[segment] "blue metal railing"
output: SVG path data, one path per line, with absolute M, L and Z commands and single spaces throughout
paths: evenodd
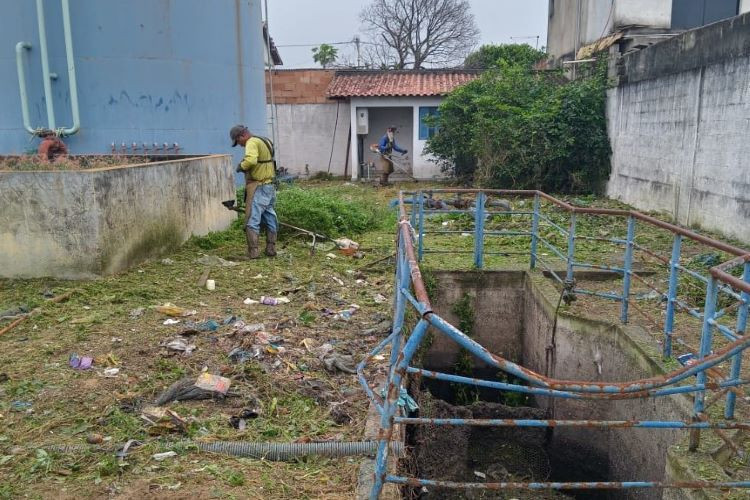
M 388 443 L 392 437 L 394 424 L 470 425 L 474 426 L 686 429 L 690 431 L 690 450 L 697 449 L 700 429 L 710 429 L 726 440 L 721 430 L 734 429 L 750 430 L 750 422 L 710 422 L 706 417 L 706 390 L 726 391 L 725 418 L 734 419 L 737 388 L 750 382 L 741 378 L 741 356 L 750 345 L 750 336 L 744 338 L 750 301 L 750 252 L 712 239 L 634 211 L 575 207 L 539 191 L 498 190 L 432 190 L 400 194 L 398 204 L 400 217 L 397 240 L 393 331 L 357 367 L 358 379 L 381 416 L 381 429 L 372 499 L 378 498 L 385 483 L 457 488 L 525 489 L 706 488 L 750 488 L 750 481 L 720 482 L 699 481 L 666 483 L 652 481 L 568 483 L 461 483 L 388 475 Z M 531 269 L 542 268 L 555 280 L 573 293 L 621 302 L 620 321 L 627 324 L 631 307 L 638 309 L 631 299 L 632 278 L 644 283 L 666 301 L 663 349 L 664 357 L 672 357 L 676 314 L 681 311 L 701 321 L 700 347 L 692 363 L 660 377 L 624 382 L 561 381 L 544 376 L 492 353 L 433 312 L 418 264 L 429 253 L 472 253 L 474 268 L 483 269 L 486 255 L 526 255 Z M 680 394 L 694 394 L 693 418 L 689 421 L 505 420 L 411 418 L 397 415 L 403 379 L 410 373 L 439 380 L 525 394 L 568 399 L 613 400 L 654 398 Z M 410 365 L 430 326 L 485 363 L 529 385 L 478 379 L 420 369 Z M 425 234 L 451 237 L 468 231 L 428 230 L 427 219 L 431 214 L 469 214 L 473 220 L 473 251 L 426 249 Z M 705 276 L 680 264 L 684 238 L 737 257 L 711 269 Z M 614 273 L 622 278 L 622 292 L 605 292 L 576 288 L 575 268 L 602 270 Z M 626 222 L 625 238 L 586 237 L 578 228 L 579 218 L 587 215 L 612 217 Z M 671 257 L 667 259 L 635 242 L 637 222 L 667 230 L 673 235 Z M 576 241 L 597 241 L 623 248 L 622 266 L 586 262 L 577 251 Z M 664 264 L 669 272 L 668 290 L 663 293 L 633 270 L 634 252 L 641 252 Z M 389 347 L 391 351 L 384 398 L 380 398 L 371 387 L 365 373 L 369 360 Z M 707 285 L 703 309 L 689 305 L 677 295 L 683 274 Z M 533 197 L 533 211 L 513 211 L 506 202 L 507 210 L 493 211 L 488 200 L 496 196 Z M 493 238 L 529 238 L 529 251 L 486 251 L 486 243 Z M 487 221 L 500 217 L 530 217 L 530 230 L 486 230 Z M 405 315 L 410 305 L 419 317 L 410 334 L 406 335 Z M 568 216 L 567 229 L 544 210 L 544 204 Z M 547 257 L 541 246 L 553 254 L 564 266 L 564 278 Z M 445 209 L 446 201 L 433 199 L 434 194 L 454 194 L 453 209 Z M 722 333 L 729 343 L 719 348 L 712 339 L 714 330 Z M 731 316 L 736 309 L 734 329 L 718 321 Z M 737 302 L 731 307 L 719 308 L 721 296 Z M 724 375 L 717 367 L 724 362 L 731 362 L 729 375 Z M 742 278 L 730 273 L 741 267 Z M 554 238 L 567 245 L 560 249 Z

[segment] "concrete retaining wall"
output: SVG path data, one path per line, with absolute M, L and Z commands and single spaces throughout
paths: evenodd
M 472 337 L 491 351 L 509 358 L 532 370 L 558 379 L 600 381 L 624 381 L 656 376 L 666 373 L 652 339 L 640 328 L 560 314 L 555 339 L 554 357 L 548 357 L 547 348 L 552 342 L 551 335 L 555 309 L 559 293 L 549 280 L 538 274 L 522 271 L 479 272 L 435 272 L 438 286 L 433 298 L 433 310 L 456 326 L 459 320 L 452 311 L 453 305 L 467 293 L 475 297 L 475 317 Z M 592 475 L 606 470 L 610 481 L 651 480 L 670 480 L 674 477 L 673 464 L 685 459 L 683 453 L 671 454 L 667 459 L 669 448 L 687 438 L 686 432 L 670 430 L 631 429 L 607 430 L 558 428 L 553 431 L 549 452 L 555 470 L 555 460 L 570 462 L 571 455 L 582 457 L 577 470 L 564 470 L 565 476 L 552 478 L 561 481 L 597 481 Z M 582 420 L 687 420 L 691 412 L 690 400 L 683 396 L 672 396 L 659 399 L 597 402 L 560 399 L 551 402 L 546 398 L 536 398 L 537 407 L 549 409 L 550 418 Z M 425 368 L 452 372 L 458 351 L 458 345 L 436 332 L 430 347 L 422 358 Z M 630 490 L 612 494 L 612 498 L 662 498 L 661 490 Z M 697 479 L 695 473 L 681 466 L 679 480 Z M 677 498 L 693 498 L 689 492 L 676 490 Z M 701 456 L 704 464 L 712 462 L 709 456 Z
M 750 243 L 750 171 L 746 165 L 750 150 L 750 131 L 750 14 L 743 15 L 685 33 L 677 37 L 623 57 L 619 64 L 620 85 L 611 91 L 608 100 L 609 129 L 613 152 L 608 194 L 643 210 L 657 210 L 671 214 L 678 223 L 717 231 Z
M 227 154 L 100 169 L 76 171 L 0 172 L 0 261 L 0 276 L 8 278 L 51 277 L 75 279 L 95 277 L 119 272 L 148 258 L 158 256 L 180 245 L 192 235 L 201 235 L 228 227 L 235 215 L 223 207 L 220 202 L 235 197 L 232 162 Z

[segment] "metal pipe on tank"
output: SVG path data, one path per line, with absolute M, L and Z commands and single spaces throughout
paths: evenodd
M 62 0 L 62 9 L 63 25 L 66 55 L 72 113 L 73 123 L 72 127 L 61 129 L 61 135 L 72 135 L 78 132 L 80 128 L 80 120 L 76 73 L 75 66 L 75 60 L 73 48 L 69 0 Z
M 18 42 L 15 48 L 20 97 L 21 103 L 24 128 L 31 134 L 35 134 L 37 132 L 30 126 L 30 120 L 27 89 L 25 72 L 23 62 L 23 54 L 25 50 L 31 50 L 31 44 L 27 42 Z
M 39 35 L 43 81 L 48 124 L 49 130 L 56 130 L 52 91 L 51 84 L 51 78 L 49 66 L 49 59 L 47 45 L 45 15 L 43 0 L 36 0 L 37 18 Z

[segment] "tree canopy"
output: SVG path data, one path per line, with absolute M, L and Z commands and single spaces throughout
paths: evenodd
M 502 65 L 519 65 L 529 69 L 536 63 L 546 58 L 545 52 L 536 49 L 527 44 L 500 44 L 498 45 L 483 45 L 477 50 L 468 55 L 464 62 L 464 67 L 468 69 L 485 69 L 498 68 Z
M 433 124 L 439 130 L 428 142 L 427 151 L 434 155 L 445 171 L 462 181 L 488 187 L 515 189 L 541 189 L 549 192 L 580 193 L 599 192 L 607 178 L 610 168 L 610 148 L 605 119 L 606 64 L 602 63 L 590 77 L 568 82 L 559 72 L 534 72 L 527 69 L 527 61 L 515 64 L 504 64 L 501 68 L 488 70 L 478 79 L 455 90 L 443 100 Z
M 337 49 L 331 45 L 323 43 L 318 47 L 312 48 L 313 56 L 313 60 L 324 68 L 326 68 L 335 62 L 337 58 L 338 49 Z
M 372 37 L 367 46 L 366 56 L 371 60 L 367 64 L 376 67 L 388 67 L 396 69 L 414 68 L 419 69 L 429 66 L 448 66 L 460 63 L 477 42 L 479 35 L 479 31 L 467 0 L 372 0 L 370 4 L 361 11 L 360 18 L 365 31 Z

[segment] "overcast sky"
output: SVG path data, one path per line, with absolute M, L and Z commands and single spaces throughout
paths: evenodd
M 368 4 L 369 0 L 268 0 L 270 30 L 284 63 L 283 68 L 316 67 L 311 54 L 312 47 L 324 43 L 351 41 L 360 31 L 359 13 L 364 6 Z M 497 43 L 528 43 L 534 47 L 537 38 L 511 39 L 518 37 L 539 37 L 539 47 L 546 45 L 547 12 L 548 0 L 469 0 L 481 34 L 480 44 Z M 337 45 L 340 55 L 354 55 L 353 45 Z M 311 44 L 303 47 L 289 47 L 285 45 Z

